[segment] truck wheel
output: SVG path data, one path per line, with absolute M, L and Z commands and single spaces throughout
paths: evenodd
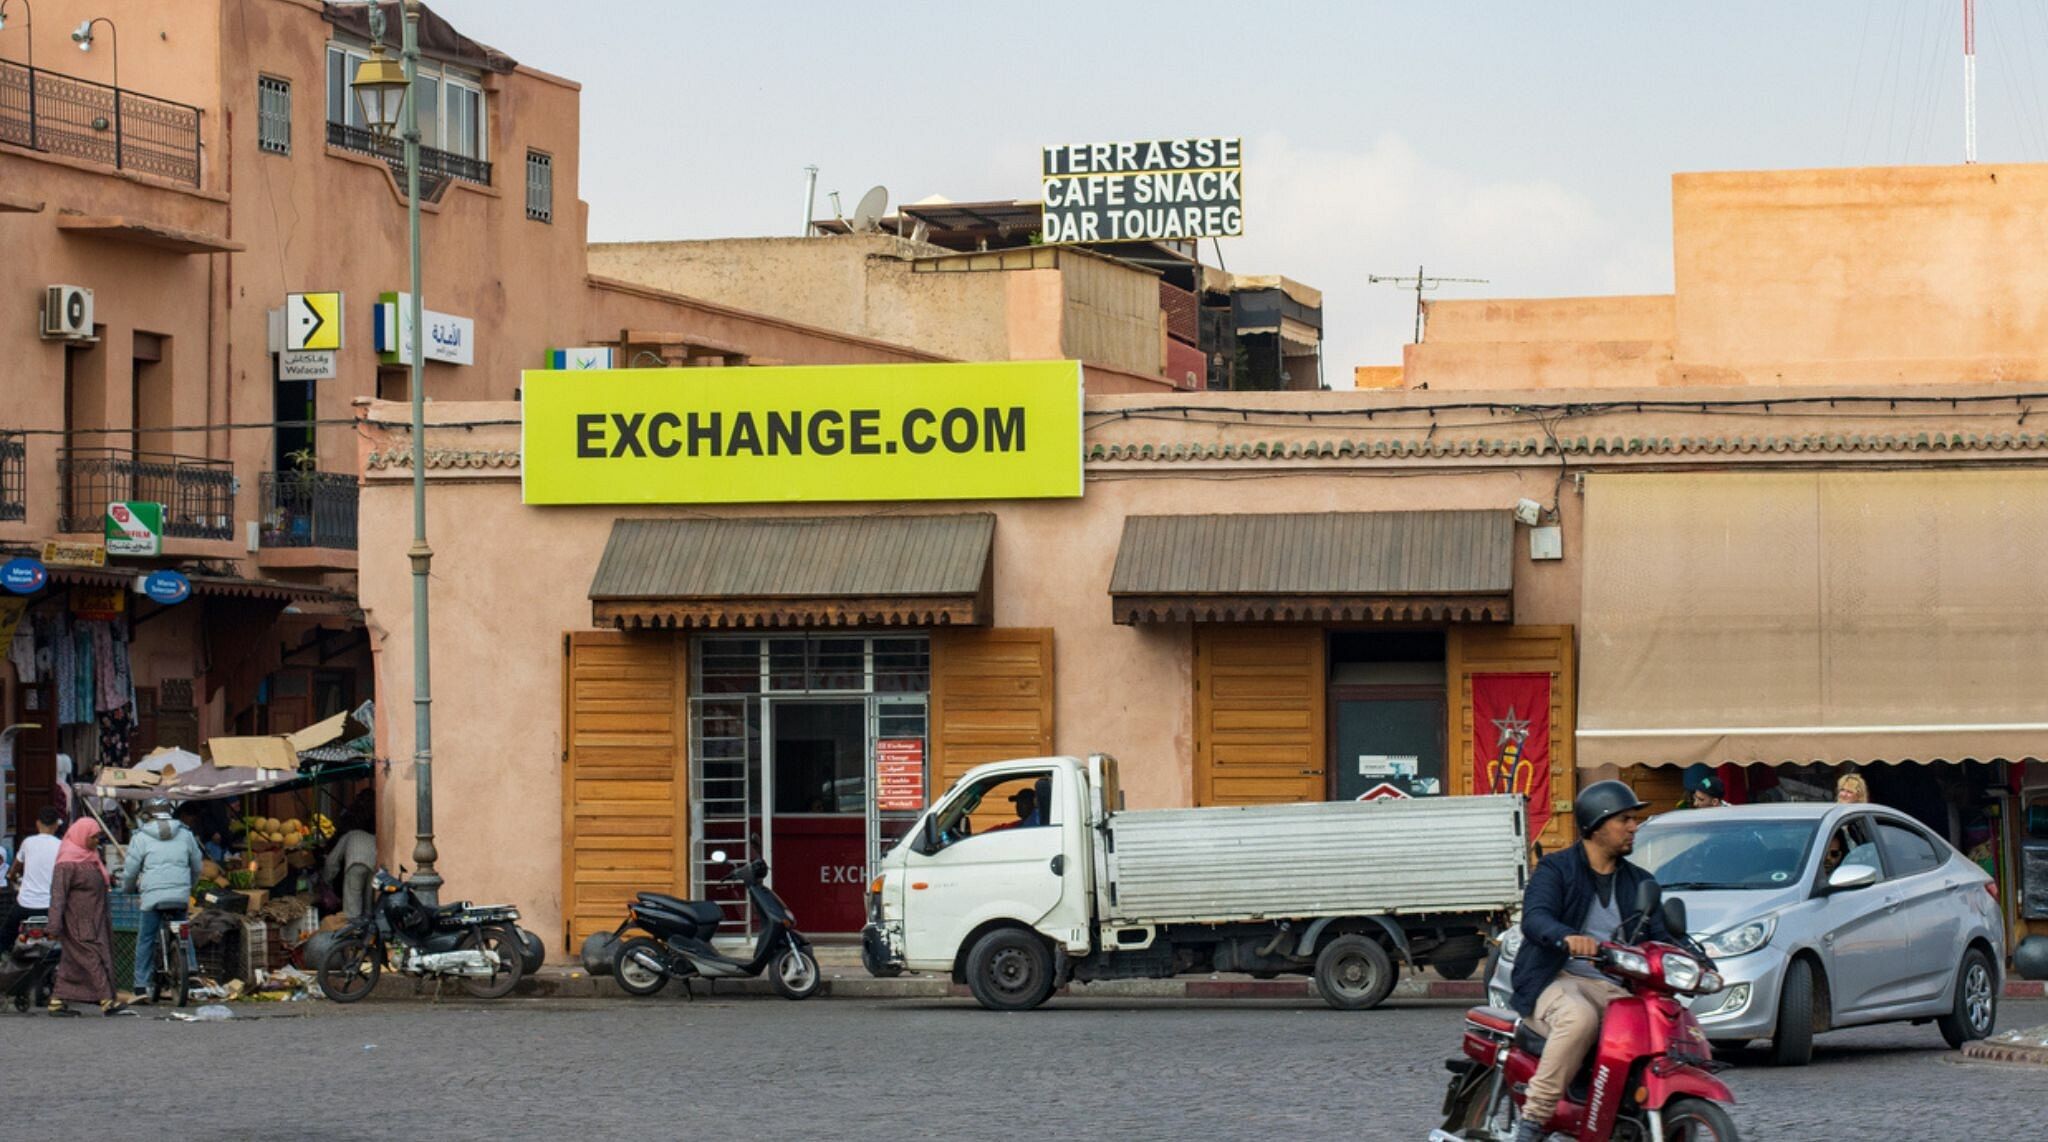
M 986 1009 L 1000 1011 L 1024 1011 L 1042 1004 L 1053 991 L 1053 966 L 1050 951 L 1043 940 L 1033 933 L 1014 928 L 1004 928 L 986 934 L 972 947 L 967 964 L 967 981 L 974 998 Z
M 1327 1004 L 1341 1010 L 1365 1010 L 1377 1005 L 1392 991 L 1395 981 L 1393 964 L 1386 952 L 1377 942 L 1365 936 L 1350 934 L 1338 937 L 1327 944 L 1318 955 L 1313 974 L 1318 990 Z

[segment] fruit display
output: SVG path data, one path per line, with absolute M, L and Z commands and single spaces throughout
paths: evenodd
M 324 838 L 320 826 L 324 819 L 319 818 L 311 825 L 297 818 L 283 818 L 250 816 L 242 819 L 243 830 L 251 847 L 256 849 L 269 848 L 297 849 L 314 847 Z M 327 835 L 331 835 L 331 823 L 326 825 Z

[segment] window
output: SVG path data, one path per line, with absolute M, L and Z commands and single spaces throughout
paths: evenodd
M 1943 862 L 1943 858 L 1930 838 L 1913 828 L 1893 821 L 1879 821 L 1878 828 L 1881 844 L 1893 879 L 1910 876 L 1938 868 Z
M 1876 844 L 1871 835 L 1870 824 L 1866 818 L 1857 818 L 1838 828 L 1832 836 L 1824 853 L 1820 882 L 1824 885 L 1838 868 L 1848 865 L 1866 866 L 1882 875 Z
M 366 126 L 360 103 L 353 92 L 352 83 L 357 66 L 367 59 L 366 50 L 330 43 L 327 55 L 327 122 L 361 128 Z
M 934 852 L 978 835 L 984 836 L 1014 829 L 1029 828 L 1058 823 L 1051 794 L 1054 773 L 1048 770 L 999 774 L 982 779 L 953 799 L 933 818 L 933 835 L 937 843 Z
M 529 150 L 526 159 L 526 214 L 529 219 L 550 224 L 552 216 L 552 160 L 550 154 Z
M 258 82 L 259 104 L 258 125 L 259 131 L 258 142 L 260 150 L 276 154 L 289 155 L 291 150 L 291 90 L 289 81 L 268 76 L 260 76 Z
M 488 130 L 485 98 L 479 75 L 432 61 L 421 60 L 415 86 L 422 146 L 476 159 L 487 158 Z M 369 57 L 368 47 L 330 42 L 327 59 L 327 122 L 361 128 L 367 126 L 351 85 L 357 66 Z

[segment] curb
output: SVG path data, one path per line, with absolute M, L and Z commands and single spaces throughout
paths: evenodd
M 2003 998 L 2037 999 L 2048 998 L 2048 981 L 2031 980 L 2027 981 L 2008 980 L 2004 985 Z
M 2037 1047 L 2028 1045 L 2003 1043 L 1986 1040 L 1967 1043 L 1959 1052 L 1966 1058 L 1977 1061 L 2028 1064 L 2039 1066 L 2048 1066 L 2048 1047 Z
M 1318 997 L 1310 980 L 1258 980 L 1240 976 L 1211 976 L 1182 979 L 1108 981 L 1071 985 L 1055 993 L 1061 997 L 1091 999 L 1308 1001 Z M 969 997 L 969 990 L 942 976 L 907 975 L 886 979 L 828 971 L 818 993 L 819 998 L 874 1000 L 921 1000 Z M 594 977 L 578 969 L 549 966 L 521 982 L 511 998 L 538 999 L 631 998 L 608 977 Z M 1477 1002 L 1485 998 L 1485 986 L 1478 980 L 1452 981 L 1418 975 L 1401 978 L 1389 999 Z M 699 998 L 779 997 L 767 979 L 694 981 L 693 988 Z M 431 985 L 422 991 L 411 977 L 388 973 L 381 976 L 369 1000 L 383 1002 L 433 998 Z M 685 989 L 673 982 L 654 998 L 684 1001 Z M 444 994 L 449 999 L 468 1000 L 458 985 L 450 984 Z

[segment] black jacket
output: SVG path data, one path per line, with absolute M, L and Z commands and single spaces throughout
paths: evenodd
M 1596 898 L 1595 879 L 1581 841 L 1540 861 L 1526 888 L 1520 925 L 1524 939 L 1512 969 L 1512 1007 L 1526 1018 L 1533 1015 L 1537 999 L 1570 960 L 1565 937 L 1579 933 Z M 1637 924 L 1637 901 L 1641 883 L 1654 881 L 1649 873 L 1624 859 L 1617 864 L 1614 884 L 1615 900 L 1626 931 Z M 1651 911 L 1642 935 L 1649 940 L 1675 942 L 1659 909 Z

